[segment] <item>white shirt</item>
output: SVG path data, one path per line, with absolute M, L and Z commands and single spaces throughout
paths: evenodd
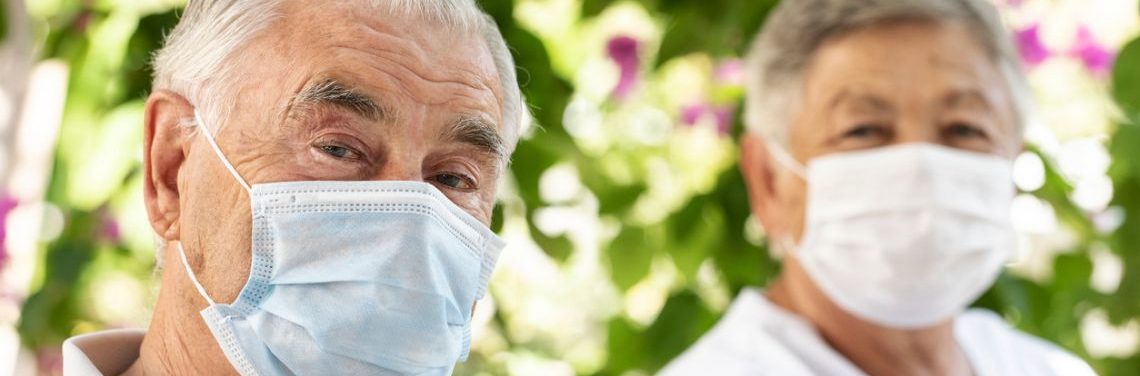
M 860 369 L 830 347 L 808 321 L 771 303 L 759 290 L 747 289 L 741 292 L 720 322 L 693 346 L 659 373 L 665 376 L 694 375 L 865 375 Z M 970 310 L 958 316 L 954 324 L 954 334 L 977 376 L 1057 375 L 1072 376 L 1095 375 L 1092 369 L 1082 360 L 1050 343 L 1015 330 L 994 313 L 983 310 Z
M 77 336 L 71 338 L 64 342 L 62 351 L 64 376 L 86 376 L 119 375 L 126 371 L 138 358 L 145 331 L 141 329 L 116 329 Z

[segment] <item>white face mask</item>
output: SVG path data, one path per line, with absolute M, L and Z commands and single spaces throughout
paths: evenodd
M 950 319 L 963 310 L 992 284 L 1014 252 L 1016 241 L 1010 218 L 1010 207 L 1014 194 L 1012 182 L 1012 162 L 1006 159 L 929 144 L 907 144 L 825 156 L 811 160 L 807 172 L 779 146 L 768 147 L 777 161 L 808 182 L 805 228 L 799 247 L 793 254 L 818 286 L 832 301 L 851 314 L 879 325 L 895 328 L 920 328 L 932 326 Z
M 229 360 L 241 375 L 388 374 L 450 374 L 456 362 L 467 359 L 471 338 L 471 315 L 474 303 L 485 295 L 492 270 L 505 243 L 483 224 L 451 202 L 436 187 L 420 182 L 366 181 L 309 181 L 248 185 L 226 159 L 206 127 L 199 120 L 201 132 L 224 165 L 250 195 L 252 219 L 252 252 L 250 276 L 235 302 L 227 304 L 216 303 L 198 281 L 186 260 L 185 250 L 178 244 L 188 276 L 210 306 L 200 313 Z

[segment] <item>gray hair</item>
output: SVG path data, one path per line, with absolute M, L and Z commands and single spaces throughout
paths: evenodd
M 190 0 L 178 24 L 166 40 L 164 47 L 156 53 L 153 62 L 155 74 L 153 85 L 155 89 L 166 89 L 184 96 L 197 107 L 207 123 L 220 127 L 222 115 L 235 109 L 234 88 L 225 85 L 240 74 L 234 64 L 227 64 L 233 55 L 260 32 L 280 17 L 279 9 L 284 0 Z M 362 0 L 383 14 L 401 17 L 414 17 L 431 21 L 457 32 L 479 34 L 490 52 L 499 76 L 503 101 L 501 109 L 508 156 L 513 151 L 519 138 L 529 126 L 529 118 L 518 83 L 513 59 L 495 21 L 480 9 L 474 0 Z
M 995 61 L 1013 101 L 1019 137 L 1026 126 L 1034 120 L 1032 94 L 1022 70 L 1018 53 L 995 8 L 985 0 L 784 0 L 775 9 L 754 41 L 748 58 L 745 121 L 749 131 L 761 135 L 778 144 L 786 146 L 791 119 L 790 114 L 798 107 L 797 99 L 802 89 L 804 71 L 818 48 L 828 39 L 862 28 L 887 22 L 909 20 L 940 22 L 961 22 L 967 25 Z

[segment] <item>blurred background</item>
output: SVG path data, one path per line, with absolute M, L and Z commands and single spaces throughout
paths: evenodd
M 766 236 L 751 217 L 737 163 L 743 73 L 740 58 L 776 0 L 482 0 L 483 7 L 497 19 L 521 69 L 520 79 L 538 125 L 519 147 L 501 193 L 494 227 L 511 242 L 500 261 L 488 300 L 479 304 L 473 355 L 457 374 L 566 375 L 580 374 L 637 375 L 654 373 L 713 325 L 741 287 L 767 285 L 780 266 L 766 251 Z M 147 61 L 176 21 L 183 0 L 0 0 L 0 375 L 56 375 L 61 371 L 60 343 L 68 337 L 110 327 L 146 327 L 157 290 L 153 241 L 141 197 L 142 111 L 152 75 Z M 1021 192 L 1013 209 L 1021 243 L 1019 259 L 975 305 L 997 311 L 1019 329 L 1047 339 L 1083 357 L 1103 375 L 1140 375 L 1140 124 L 1140 5 L 1137 0 L 995 0 L 1015 35 L 1038 100 L 1041 122 L 1028 128 L 1029 150 L 1016 160 L 1016 183 Z

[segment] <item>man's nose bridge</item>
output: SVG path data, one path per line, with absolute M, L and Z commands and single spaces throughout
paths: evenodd
M 406 155 L 402 156 L 392 156 L 386 160 L 379 167 L 368 179 L 375 181 L 423 181 L 423 174 L 421 164 L 417 159 Z
M 423 162 L 428 149 L 429 130 L 425 128 L 432 109 L 425 105 L 402 106 L 400 122 L 386 134 L 394 142 L 389 142 L 384 160 L 368 179 L 376 181 L 424 181 Z

